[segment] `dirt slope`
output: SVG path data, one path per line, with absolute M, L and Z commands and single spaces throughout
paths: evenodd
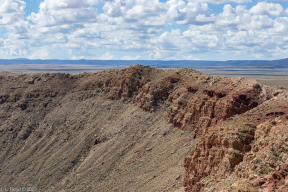
M 0 73 L 0 183 L 5 187 L 36 187 L 41 191 L 187 191 L 216 190 L 232 175 L 235 184 L 255 173 L 251 169 L 251 160 L 245 156 L 253 152 L 253 159 L 262 157 L 261 149 L 266 146 L 280 146 L 270 131 L 266 131 L 265 146 L 260 132 L 264 121 L 285 131 L 287 127 L 284 120 L 287 113 L 287 99 L 285 91 L 266 86 L 254 80 L 239 78 L 222 78 L 209 76 L 191 69 L 162 70 L 147 66 L 135 65 L 125 69 L 104 71 L 96 73 L 84 73 L 79 75 L 59 74 L 24 74 Z M 262 175 L 274 174 L 273 171 L 285 169 L 286 147 L 277 155 L 283 160 L 275 160 Z M 253 178 L 251 186 L 258 189 L 274 185 L 271 179 L 264 184 Z M 191 156 L 186 158 L 183 166 L 183 160 L 192 150 Z M 282 119 L 273 120 L 272 119 L 279 115 Z M 276 170 L 278 164 L 283 166 Z M 244 169 L 247 174 L 241 175 Z M 248 167 L 239 169 L 241 165 Z

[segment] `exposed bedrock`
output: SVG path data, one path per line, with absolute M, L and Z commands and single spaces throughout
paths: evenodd
M 243 90 L 233 94 L 229 95 L 227 90 L 220 91 L 210 90 L 205 89 L 202 93 L 203 97 L 195 97 L 193 93 L 189 92 L 189 90 L 196 90 L 191 88 L 187 90 L 186 88 L 187 92 L 182 93 L 177 97 L 174 95 L 170 95 L 169 99 L 172 103 L 171 107 L 167 111 L 166 117 L 169 123 L 173 123 L 174 126 L 184 130 L 193 130 L 195 133 L 195 137 L 199 137 L 205 132 L 208 127 L 212 126 L 237 114 L 241 114 L 261 104 L 264 100 L 259 99 L 259 95 L 261 94 L 261 89 L 259 88 Z
M 185 192 L 198 191 L 218 191 L 222 188 L 216 188 L 218 182 L 220 187 L 223 182 L 222 189 L 228 190 L 225 182 L 229 181 L 231 185 L 230 191 L 261 191 L 265 192 L 286 190 L 288 182 L 288 173 L 287 169 L 288 155 L 288 135 L 287 122 L 282 122 L 279 117 L 274 120 L 270 120 L 255 126 L 251 124 L 245 124 L 232 127 L 227 126 L 223 127 L 219 126 L 214 130 L 201 137 L 189 157 L 185 158 L 184 163 L 185 171 L 184 186 Z
M 207 134 L 199 139 L 199 141 L 195 147 L 192 151 L 190 157 L 185 158 L 184 163 L 185 170 L 185 174 L 184 185 L 185 191 L 200 191 L 204 186 L 201 180 L 209 176 L 217 181 L 225 178 L 231 174 L 234 170 L 236 165 L 237 165 L 243 160 L 244 154 L 250 150 L 250 146 L 249 145 L 253 139 L 254 132 L 254 128 L 247 128 L 244 133 L 238 132 L 231 130 L 223 130 L 218 132 Z
M 231 117 L 245 112 L 257 106 L 272 97 L 273 90 L 266 86 L 261 86 L 254 81 L 241 78 L 236 78 L 228 79 L 210 76 L 202 74 L 191 69 L 183 69 L 165 74 L 164 71 L 145 66 L 135 65 L 128 68 L 117 71 L 106 71 L 105 74 L 99 74 L 96 81 L 88 81 L 85 83 L 84 90 L 96 90 L 107 93 L 109 99 L 131 102 L 146 111 L 152 112 L 156 110 L 158 106 L 164 106 L 168 107 L 166 115 L 167 121 L 177 127 L 183 130 L 190 130 L 194 132 L 194 138 L 199 137 L 206 132 L 207 128 L 215 125 Z

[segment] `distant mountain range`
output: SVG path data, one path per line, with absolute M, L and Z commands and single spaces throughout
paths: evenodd
M 288 58 L 279 60 L 239 60 L 217 61 L 191 60 L 175 60 L 171 61 L 155 60 L 87 60 L 83 59 L 79 60 L 54 60 L 56 59 L 50 60 L 33 60 L 22 58 L 18 59 L 0 59 L 0 65 L 19 64 L 67 64 L 90 65 L 132 65 L 137 64 L 153 66 L 163 68 L 176 68 L 191 67 L 198 66 L 196 67 L 205 66 L 221 66 L 226 67 L 224 66 L 235 67 L 246 67 L 269 68 L 288 68 Z

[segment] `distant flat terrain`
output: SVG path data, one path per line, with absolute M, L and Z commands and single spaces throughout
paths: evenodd
M 287 88 L 288 88 L 288 68 L 274 69 L 269 69 L 249 68 L 244 68 L 224 67 L 200 67 L 195 69 L 197 70 L 210 75 L 214 75 L 222 77 L 240 77 L 252 79 L 256 79 L 268 84 L 268 85 L 275 86 L 281 86 Z
M 207 66 L 203 67 L 199 66 L 193 66 L 191 67 L 206 74 L 219 76 L 222 77 L 240 77 L 252 79 L 257 79 L 270 85 L 275 86 L 280 86 L 288 88 L 288 68 L 280 68 L 270 69 L 264 68 L 246 67 L 242 67 L 212 66 L 214 67 Z M 94 72 L 111 69 L 119 69 L 129 67 L 129 65 L 121 64 L 123 65 L 92 65 L 70 64 L 12 64 L 4 65 L 0 64 L 0 71 L 6 71 L 16 73 L 39 73 L 43 72 L 48 73 L 65 73 L 76 74 L 84 72 Z M 155 66 L 161 68 L 161 66 Z M 163 69 L 168 69 L 167 67 Z
M 0 72 L 5 71 L 16 73 L 45 73 L 63 73 L 78 74 L 84 72 L 94 72 L 111 69 L 119 69 L 124 68 L 129 66 L 127 65 L 91 65 L 71 64 L 21 64 L 6 64 L 4 65 L 0 64 Z

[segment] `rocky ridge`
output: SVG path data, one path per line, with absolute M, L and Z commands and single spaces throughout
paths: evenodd
M 191 154 L 185 160 L 184 191 L 214 191 L 227 190 L 226 183 L 232 183 L 235 190 L 268 189 L 285 180 L 287 176 L 282 176 L 279 182 L 269 178 L 265 180 L 265 175 L 281 173 L 286 170 L 285 165 L 287 149 L 282 147 L 284 138 L 279 139 L 279 132 L 286 130 L 285 117 L 288 113 L 287 106 L 287 95 L 284 90 L 278 90 L 256 81 L 242 78 L 223 78 L 206 75 L 192 69 L 162 70 L 147 66 L 135 65 L 128 68 L 119 70 L 108 70 L 96 73 L 83 73 L 78 75 L 41 73 L 24 75 L 8 73 L 0 73 L 0 134 L 2 151 L 0 158 L 2 175 L 0 181 L 5 184 L 23 184 L 22 179 L 15 179 L 22 174 L 27 174 L 30 179 L 30 184 L 35 183 L 40 187 L 49 191 L 70 189 L 88 191 L 93 187 L 97 189 L 122 190 L 126 187 L 140 191 L 150 189 L 171 191 L 181 188 L 180 177 L 168 185 L 157 186 L 165 180 L 165 174 L 159 174 L 173 168 L 176 174 L 184 170 L 177 167 L 188 151 L 192 148 Z M 268 149 L 273 155 L 266 161 L 258 164 L 258 159 L 263 159 Z M 76 184 L 79 175 L 83 175 L 86 184 Z M 167 152 L 172 141 L 178 143 L 172 151 Z M 108 178 L 113 178 L 119 187 L 112 186 Z M 141 107 L 142 113 L 132 106 L 134 111 L 130 111 L 131 105 Z M 168 167 L 160 157 L 167 155 Z M 131 176 L 139 178 L 132 182 L 127 179 Z M 152 158 L 157 168 L 150 166 Z M 138 168 L 142 174 L 132 173 Z M 120 138 L 127 142 L 117 143 Z M 279 154 L 272 153 L 281 148 Z M 93 185 L 92 175 L 97 181 Z M 103 155 L 110 159 L 104 161 Z M 119 173 L 126 176 L 119 178 Z M 93 171 L 101 173 L 96 176 Z M 142 178 L 143 173 L 149 177 Z M 243 187 L 243 182 L 248 184 Z

